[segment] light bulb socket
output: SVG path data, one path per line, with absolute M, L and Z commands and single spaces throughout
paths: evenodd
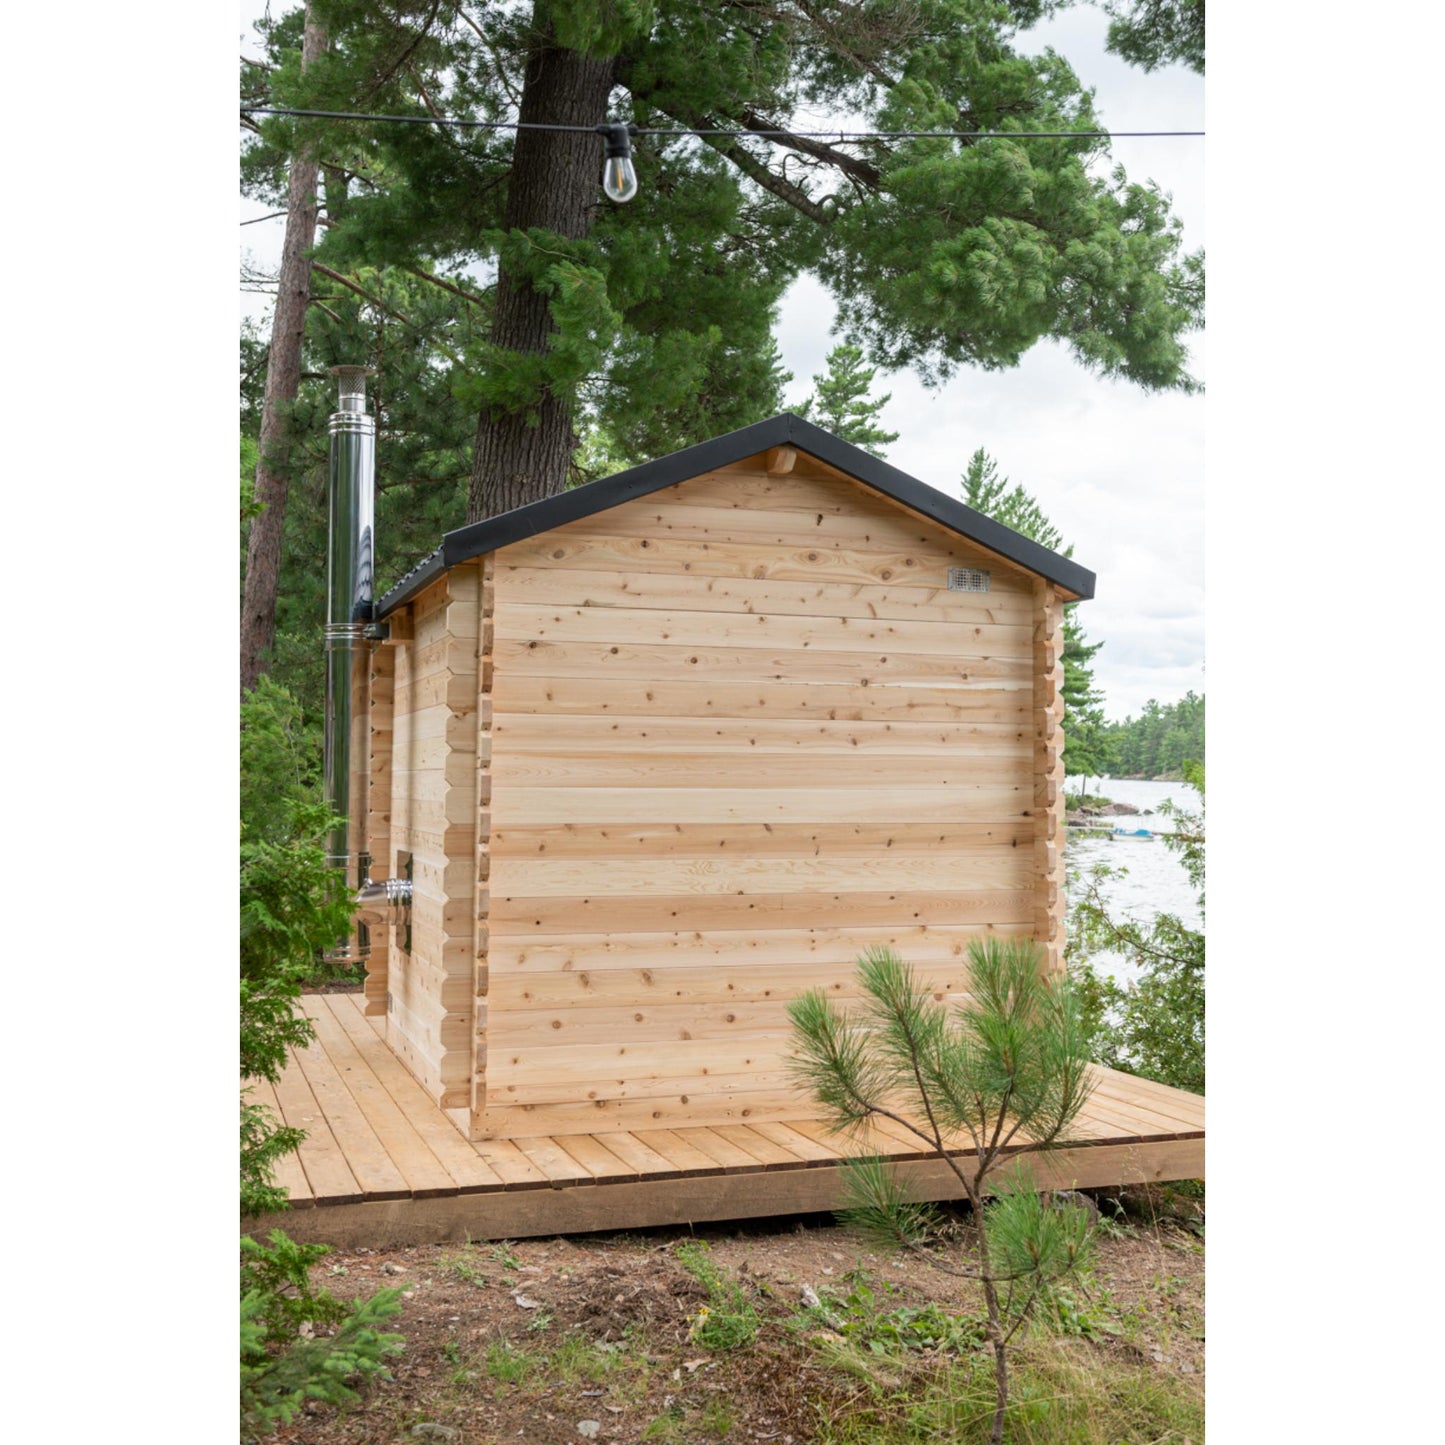
M 625 123 L 603 123 L 595 127 L 596 132 L 604 137 L 606 141 L 605 155 L 607 159 L 620 158 L 631 158 L 631 139 L 637 132 L 636 125 Z

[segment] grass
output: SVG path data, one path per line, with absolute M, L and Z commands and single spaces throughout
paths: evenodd
M 821 1445 L 913 1445 L 945 1439 L 967 1445 L 988 1441 L 993 1412 L 995 1383 L 978 1318 L 932 1305 L 901 1303 L 887 1280 L 876 1285 L 859 1269 L 846 1276 L 847 1294 L 822 1294 L 819 1307 L 796 1311 L 784 1328 L 807 1358 L 819 1383 L 809 1390 L 810 1430 Z M 1204 1407 L 1201 1382 L 1178 1373 L 1167 1363 L 1171 1330 L 1202 1339 L 1202 1318 L 1188 1318 L 1175 1301 L 1181 1282 L 1163 1271 L 1154 1281 L 1154 1302 L 1126 1312 L 1087 1279 L 1079 1291 L 1059 1291 L 1028 1336 L 1017 1342 L 1010 1368 L 1009 1445 L 1127 1445 L 1131 1443 L 1203 1441 Z
M 1032 1339 L 1016 1353 L 1011 1373 L 1007 1436 L 1010 1445 L 1124 1445 L 1128 1442 L 1203 1441 L 1204 1409 L 1201 1393 L 1176 1377 L 1111 1358 L 1082 1341 L 1045 1337 Z M 816 1439 L 823 1445 L 916 1445 L 946 1439 L 962 1445 L 980 1445 L 989 1439 L 994 1400 L 994 1383 L 990 1363 L 980 1354 L 905 1372 L 889 1370 L 884 1363 L 855 1349 L 846 1357 L 841 1347 L 823 1360 L 829 1372 L 841 1374 L 837 1395 L 816 1398 Z
M 725 1439 L 732 1435 L 738 1420 L 733 1405 L 725 1398 L 718 1397 L 708 1401 L 699 1409 L 692 1409 L 680 1402 L 676 1402 L 643 1429 L 640 1439 L 657 1445 L 689 1445 L 705 1435 Z
M 956 1353 L 982 1346 L 984 1335 L 980 1318 L 948 1311 L 934 1302 L 921 1305 L 892 1304 L 896 1289 L 886 1280 L 876 1286 L 865 1271 L 857 1268 L 844 1277 L 851 1287 L 845 1296 L 824 1292 L 817 1307 L 806 1306 L 795 1313 L 789 1325 L 795 1331 L 825 1328 L 850 1344 L 879 1357 L 906 1351 L 943 1351 Z
M 506 1339 L 499 1339 L 487 1348 L 485 1359 L 485 1365 L 488 1374 L 501 1385 L 522 1385 L 533 1372 L 538 1362 L 532 1353 L 519 1348 Z
M 439 1268 L 461 1281 L 480 1287 L 486 1287 L 489 1283 L 489 1278 L 476 1262 L 470 1246 L 453 1254 L 444 1255 L 438 1262 Z
M 756 1339 L 761 1323 L 756 1307 L 748 1293 L 735 1281 L 727 1277 L 712 1259 L 704 1241 L 690 1241 L 678 1247 L 675 1257 L 680 1265 L 708 1291 L 708 1301 L 700 1309 L 691 1326 L 689 1338 L 704 1348 L 726 1351 L 747 1347 Z
M 570 1330 L 548 1348 L 543 1342 L 528 1347 L 500 1337 L 487 1348 L 483 1361 L 486 1374 L 500 1387 L 547 1396 L 561 1388 L 604 1387 L 616 1403 L 631 1403 L 645 1397 L 648 1381 L 645 1345 L 631 1336 L 620 1342 L 594 1340 L 579 1330 Z M 449 1364 L 458 1364 L 444 1348 L 443 1353 Z

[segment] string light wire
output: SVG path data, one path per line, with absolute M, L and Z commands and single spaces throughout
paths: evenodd
M 633 136 L 709 136 L 737 138 L 786 138 L 830 140 L 841 143 L 878 139 L 1006 139 L 1183 138 L 1204 137 L 1205 131 L 1116 131 L 1094 130 L 1053 131 L 873 131 L 758 129 L 741 130 L 674 127 L 627 127 Z M 308 109 L 242 106 L 242 114 L 409 124 L 490 130 L 538 130 L 574 133 L 597 133 L 597 126 L 508 121 L 467 120 L 418 115 L 371 114 Z

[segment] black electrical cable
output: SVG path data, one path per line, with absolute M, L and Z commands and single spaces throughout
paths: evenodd
M 747 130 L 628 127 L 633 135 L 680 136 L 688 135 L 742 138 L 790 138 L 832 140 L 841 143 L 872 139 L 935 138 L 965 139 L 1202 137 L 1204 131 L 1106 131 L 1100 130 L 1036 132 L 1020 131 L 864 131 Z M 242 114 L 432 125 L 491 130 L 542 130 L 575 133 L 595 133 L 599 128 L 593 126 L 449 119 L 422 115 L 395 115 L 301 109 L 241 106 Z

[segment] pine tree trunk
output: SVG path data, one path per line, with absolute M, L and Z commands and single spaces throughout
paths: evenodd
M 311 272 L 310 254 L 317 226 L 317 163 L 312 152 L 303 146 L 293 159 L 289 177 L 287 212 L 277 299 L 269 348 L 254 495 L 263 508 L 252 520 L 248 541 L 241 616 L 240 677 L 242 694 L 254 687 L 265 670 L 274 641 L 283 526 L 288 492 L 292 435 L 290 409 L 299 388 L 302 346 Z M 302 49 L 303 71 L 323 52 L 327 39 L 307 8 Z
M 986 1306 L 985 1332 L 993 1351 L 995 1366 L 995 1410 L 990 1433 L 990 1445 L 1002 1445 L 1008 1398 L 1007 1339 L 996 1285 L 992 1278 L 992 1266 L 984 1215 L 983 1175 L 987 1170 L 980 1170 L 967 1192 L 978 1236 L 978 1257 Z
M 575 443 L 572 396 L 544 391 L 533 413 L 486 406 L 479 417 L 467 511 L 468 523 L 562 492 Z M 506 230 L 543 228 L 570 240 L 587 235 L 599 202 L 603 151 L 600 137 L 593 134 L 522 129 L 517 132 L 504 221 Z M 554 45 L 543 1 L 533 9 L 538 36 L 525 70 L 519 121 L 592 127 L 604 121 L 615 66 L 612 58 L 594 59 Z M 547 297 L 501 271 L 498 278 L 491 340 L 498 348 L 530 354 L 547 353 L 553 328 Z

